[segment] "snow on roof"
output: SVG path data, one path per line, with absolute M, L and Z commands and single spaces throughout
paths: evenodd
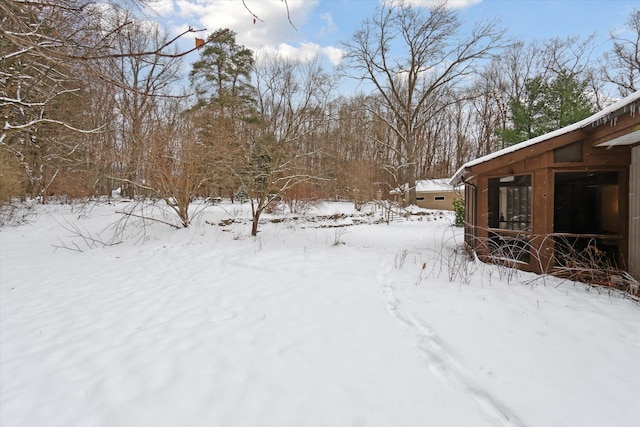
M 431 192 L 452 191 L 453 187 L 449 184 L 450 178 L 446 178 L 444 179 L 437 179 L 421 180 L 416 182 L 416 192 Z
M 443 178 L 439 179 L 432 179 L 420 180 L 416 181 L 416 192 L 432 192 L 453 191 L 454 187 L 450 184 L 451 178 Z M 397 188 L 390 191 L 390 194 L 400 194 L 408 192 L 408 184 L 404 184 L 401 188 Z
M 593 115 L 580 121 L 551 132 L 505 148 L 468 162 L 458 169 L 449 182 L 452 186 L 458 184 L 462 181 L 462 176 L 466 169 L 514 152 L 559 136 L 590 126 L 594 127 L 605 123 L 611 119 L 615 118 L 610 116 L 615 112 L 619 110 L 627 111 L 627 106 L 629 106 L 629 113 L 633 115 L 636 113 L 636 101 L 640 100 L 640 91 L 637 91 Z

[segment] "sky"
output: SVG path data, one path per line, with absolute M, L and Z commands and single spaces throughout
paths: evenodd
M 207 29 L 197 35 L 189 35 L 180 40 L 180 49 L 187 50 L 193 47 L 195 37 L 203 38 L 220 28 L 229 28 L 237 33 L 236 39 L 238 43 L 254 50 L 278 51 L 283 56 L 309 60 L 318 54 L 327 65 L 339 65 L 342 57 L 340 42 L 348 39 L 360 26 L 364 19 L 371 16 L 381 0 L 287 0 L 220 0 L 155 0 L 150 17 L 158 20 L 173 34 L 177 34 L 190 27 L 196 29 Z M 625 24 L 632 10 L 640 6 L 634 0 L 451 0 L 450 5 L 456 9 L 465 28 L 470 29 L 475 23 L 497 19 L 509 38 L 526 41 L 534 40 L 546 40 L 556 37 L 579 36 L 583 38 L 596 33 L 596 55 L 609 47 L 609 33 L 624 34 Z M 434 4 L 434 0 L 408 0 L 414 4 L 424 8 Z M 198 53 L 187 55 L 185 67 L 190 68 L 190 63 L 198 59 Z

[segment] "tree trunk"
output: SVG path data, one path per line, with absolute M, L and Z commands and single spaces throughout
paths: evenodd
M 253 215 L 252 224 L 252 228 L 251 235 L 253 236 L 257 236 L 258 231 L 258 227 L 259 219 L 261 212 L 261 210 L 259 210 Z
M 414 136 L 410 133 L 406 136 L 406 140 L 407 162 L 407 183 L 409 188 L 409 192 L 408 205 L 417 205 L 416 192 L 416 152 L 414 142 Z

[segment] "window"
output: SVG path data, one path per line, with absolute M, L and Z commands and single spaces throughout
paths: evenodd
M 520 176 L 508 176 L 489 179 L 489 228 L 523 231 L 529 231 L 531 223 L 531 177 L 528 175 Z
M 582 140 L 553 150 L 554 163 L 583 162 L 583 147 Z
M 434 199 L 436 201 L 444 201 L 445 199 L 445 197 L 443 196 L 435 196 Z
M 526 264 L 530 262 L 530 244 L 528 232 L 531 228 L 531 175 L 522 175 L 520 176 L 507 176 L 489 179 L 489 185 L 488 189 L 490 241 L 489 242 L 490 256 L 497 261 L 517 262 Z

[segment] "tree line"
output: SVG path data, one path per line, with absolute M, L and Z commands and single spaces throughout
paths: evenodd
M 52 195 L 79 197 L 109 195 L 118 187 L 126 198 L 161 198 L 176 213 L 182 226 L 189 226 L 189 203 L 196 197 L 220 197 L 250 200 L 254 211 L 254 235 L 260 215 L 276 200 L 292 208 L 314 199 L 345 199 L 361 202 L 384 196 L 393 188 L 407 188 L 406 203 L 415 203 L 415 184 L 418 179 L 446 177 L 470 160 L 588 117 L 615 98 L 640 90 L 640 10 L 630 12 L 624 37 L 612 32 L 605 55 L 595 55 L 595 36 L 558 38 L 523 42 L 509 39 L 496 21 L 482 21 L 465 31 L 456 11 L 443 4 L 423 9 L 400 2 L 383 1 L 341 46 L 345 54 L 340 68 L 328 69 L 319 58 L 304 62 L 265 51 L 253 51 L 238 44 L 233 29 L 218 29 L 207 36 L 188 72 L 189 87 L 181 89 L 185 52 L 178 52 L 176 40 L 197 30 L 173 36 L 139 13 L 145 1 L 111 0 L 107 5 L 89 0 L 50 0 L 46 2 L 0 0 L 0 117 L 0 196 L 5 202 L 12 196 L 46 199 Z M 347 78 L 362 83 L 354 94 L 339 92 L 339 84 Z

